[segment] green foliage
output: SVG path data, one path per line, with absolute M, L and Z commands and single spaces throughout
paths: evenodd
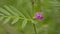
M 60 34 L 60 15 L 59 17 L 60 13 L 60 0 L 34 0 L 34 4 L 32 4 L 32 0 L 0 0 L 0 34 L 35 34 L 35 32 L 33 24 L 37 25 L 36 26 L 36 30 L 37 34 Z M 44 20 L 42 21 L 35 19 L 33 19 L 34 13 L 39 11 L 42 11 L 44 16 Z M 45 26 L 45 24 L 46 24 L 46 25 Z

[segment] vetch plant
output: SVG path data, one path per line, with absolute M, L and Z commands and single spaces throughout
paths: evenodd
M 59 17 L 60 13 L 60 0 L 0 0 L 0 34 L 6 34 L 4 33 L 9 34 L 21 34 L 19 33 L 26 34 L 60 34 L 60 16 Z M 59 23 L 57 23 L 58 21 Z M 2 26 L 2 24 L 3 24 L 3 25 Z M 45 24 L 45 25 L 44 26 L 44 24 Z M 44 31 L 45 30 L 47 31 Z M 9 33 L 6 33 L 7 32 Z

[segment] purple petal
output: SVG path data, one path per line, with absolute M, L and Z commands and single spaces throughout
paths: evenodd
M 36 12 L 34 16 L 36 19 L 43 20 L 43 17 L 42 12 Z

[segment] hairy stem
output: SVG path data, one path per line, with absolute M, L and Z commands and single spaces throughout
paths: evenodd
M 35 33 L 36 34 L 37 34 L 37 32 L 35 24 L 33 24 L 34 29 Z
M 34 27 L 35 34 L 37 34 L 36 27 L 34 23 L 33 25 L 33 29 Z M 32 6 L 34 12 L 34 1 L 35 1 L 37 0 L 32 0 Z

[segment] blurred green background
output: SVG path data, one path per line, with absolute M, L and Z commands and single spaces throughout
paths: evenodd
M 37 31 L 37 34 L 60 34 L 60 0 L 0 0 L 0 34 L 36 34 Z M 36 12 L 39 12 L 39 11 L 43 13 L 44 19 L 43 21 L 40 21 L 41 20 L 33 19 L 33 17 Z M 34 4 L 32 4 L 32 1 Z M 35 26 L 35 29 L 34 29 L 34 26 Z M 35 24 L 35 25 L 34 24 Z M 35 31 L 36 30 L 36 31 Z

